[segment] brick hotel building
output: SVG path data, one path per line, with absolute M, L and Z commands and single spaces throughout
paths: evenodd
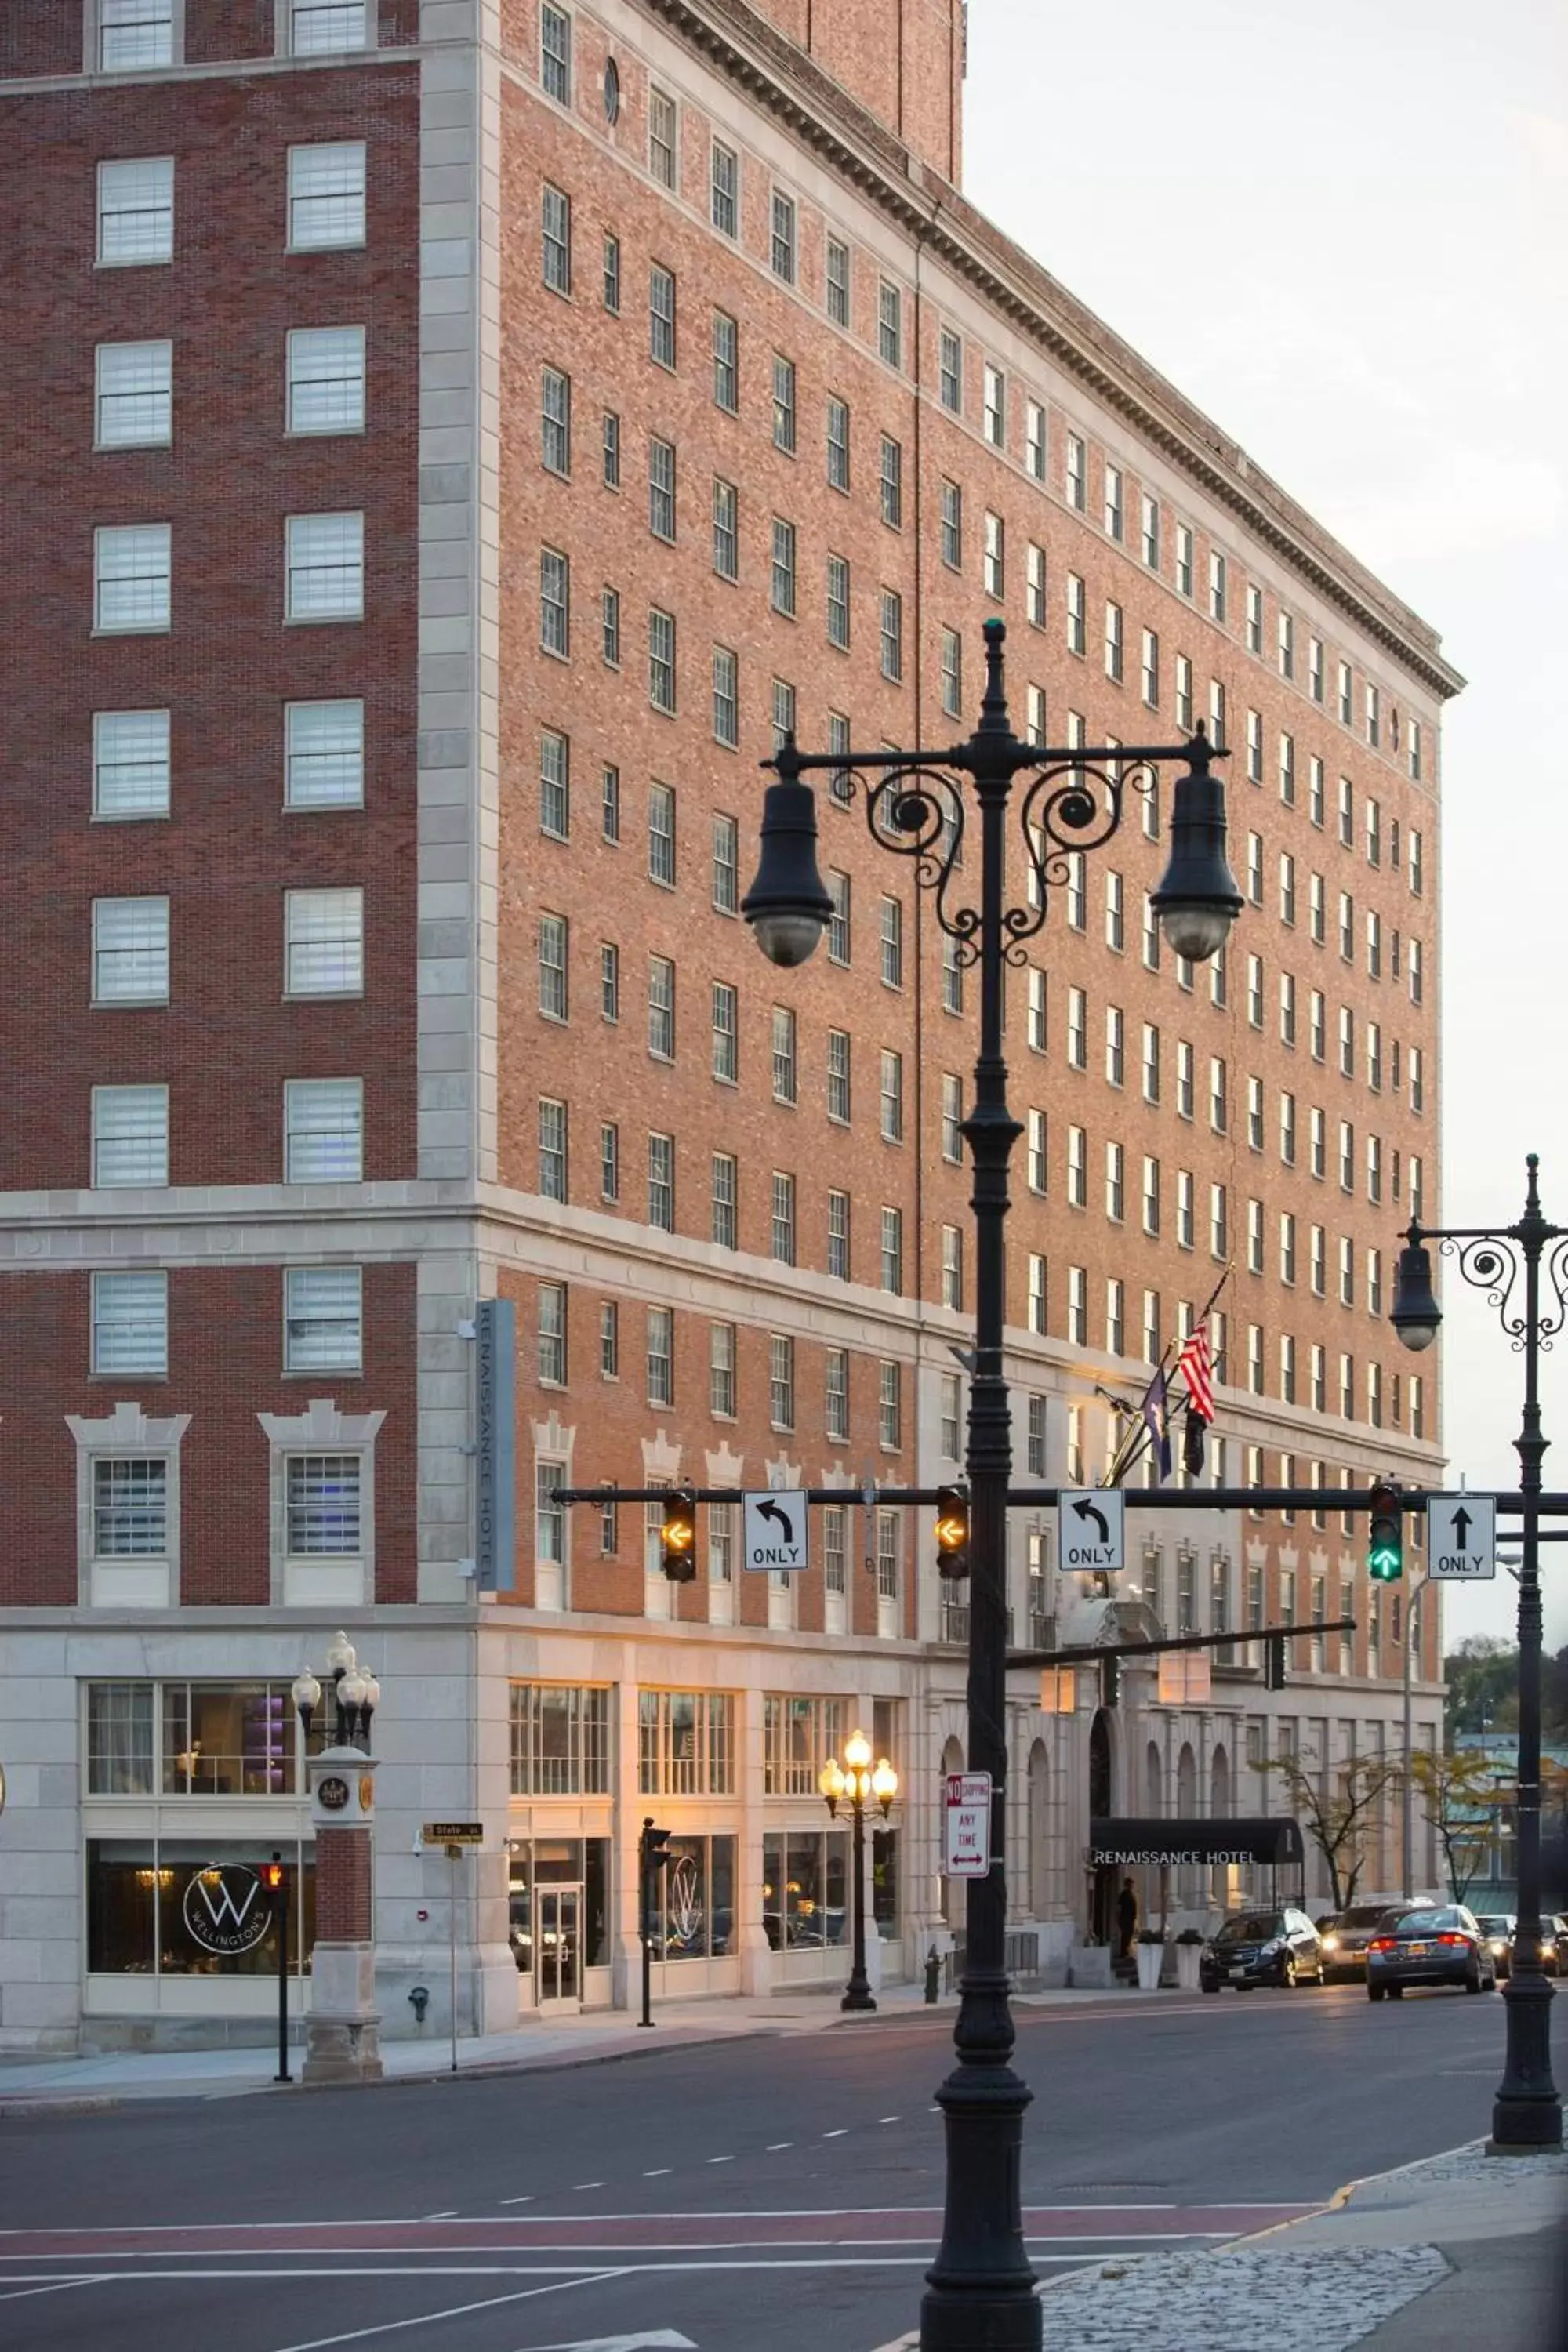
M 1173 740 L 1204 719 L 1227 745 L 1232 859 L 1247 900 L 1223 966 L 1192 971 L 1161 949 L 1146 904 L 1165 851 L 1156 794 L 1057 894 L 1008 1005 L 1017 1149 L 1008 1280 L 1018 1476 L 1093 1480 L 1154 1359 L 1219 1281 L 1216 1477 L 1324 1487 L 1300 1520 L 1137 1510 L 1129 1570 L 1110 1597 L 1056 1572 L 1051 1526 L 1015 1513 L 1009 1577 L 1018 1638 L 1234 1628 L 1203 1703 L 1163 1704 L 1152 1671 L 1047 1717 L 1035 1675 L 1013 1676 L 1010 1894 L 1022 1953 L 1047 1962 L 1104 1916 L 1085 1843 L 1096 1817 L 1277 1812 L 1265 1760 L 1300 1752 L 1320 1769 L 1398 1748 L 1406 1588 L 1367 1590 L 1361 1538 L 1328 1497 L 1374 1472 L 1429 1483 L 1441 1463 L 1434 1366 L 1405 1371 L 1384 1317 L 1399 1224 L 1438 1205 L 1436 850 L 1440 711 L 1459 683 L 1434 632 L 960 193 L 960 0 L 37 0 L 0 27 L 6 282 L 5 961 L 9 1114 L 0 1129 L 0 2051 L 267 2032 L 267 1954 L 214 1969 L 182 1933 L 181 1889 L 210 1860 L 311 1851 L 289 1682 L 343 1625 L 382 1677 L 376 1931 L 384 2032 L 413 2032 L 412 1985 L 445 1990 L 449 1866 L 418 1838 L 426 1818 L 482 1818 L 488 1841 L 459 1903 L 460 2020 L 491 2032 L 557 2002 L 625 2003 L 635 1969 L 637 1826 L 652 1812 L 675 1834 L 661 1993 L 828 1983 L 843 1971 L 847 1844 L 815 1793 L 818 1762 L 859 1721 L 902 1777 L 872 1886 L 882 1972 L 909 1975 L 946 1931 L 934 1796 L 963 1732 L 963 1614 L 939 1592 L 927 1517 L 859 1500 L 866 1483 L 932 1484 L 958 1470 L 971 1265 L 957 1129 L 975 1045 L 974 985 L 848 795 L 819 796 L 833 931 L 809 967 L 775 973 L 739 920 L 770 750 L 952 740 L 973 722 L 983 616 L 1003 614 L 1015 723 L 1056 744 Z M 734 1509 L 703 1513 L 698 1580 L 668 1584 L 642 1509 L 562 1511 L 573 1482 L 843 1485 L 796 1580 L 744 1572 Z M 477 1574 L 475 1315 L 491 1298 L 516 1313 L 515 1557 Z M 1303 1637 L 1285 1691 L 1266 1692 L 1251 1627 L 1351 1613 L 1357 1634 Z M 1436 1611 L 1415 1662 L 1418 1737 L 1440 1721 Z M 1367 1882 L 1398 1869 L 1389 1818 L 1375 1827 Z

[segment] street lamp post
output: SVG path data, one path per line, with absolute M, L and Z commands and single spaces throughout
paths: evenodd
M 1538 1359 L 1568 1318 L 1568 1230 L 1547 1223 L 1539 1205 L 1537 1155 L 1530 1154 L 1525 1210 L 1517 1223 L 1500 1229 L 1426 1229 L 1413 1216 L 1399 1260 L 1390 1318 L 1404 1345 L 1419 1352 L 1432 1344 L 1442 1318 L 1431 1284 L 1430 1241 L 1453 1256 L 1465 1281 L 1486 1293 L 1516 1351 L 1524 1356 L 1525 1381 L 1521 1433 L 1515 1443 L 1521 1464 L 1522 1558 L 1519 1580 L 1518 1911 L 1513 1958 L 1504 1990 L 1507 2031 L 1505 2070 L 1495 2098 L 1490 2151 L 1499 2154 L 1531 2154 L 1562 2146 L 1562 2104 L 1551 2073 L 1550 2006 L 1554 1991 L 1542 1969 L 1541 1951 L 1541 1742 L 1542 1621 L 1539 1575 L 1542 1465 L 1548 1441 L 1542 1435 Z M 1543 1307 L 1542 1286 L 1543 1264 L 1552 1295 Z M 1522 1276 L 1522 1306 L 1514 1297 Z
M 831 1818 L 836 1818 L 839 1802 L 849 1802 L 852 1826 L 852 1937 L 851 1971 L 840 2007 L 847 2012 L 875 2011 L 877 2004 L 869 1987 L 866 1966 L 865 1903 L 865 1814 L 868 1799 L 875 1797 L 886 1820 L 899 1785 L 897 1773 L 885 1757 L 872 1769 L 872 1748 L 863 1732 L 857 1728 L 846 1742 L 843 1765 L 832 1757 L 822 1767 L 817 1781 Z
M 1402 1895 L 1407 1904 L 1413 1897 L 1414 1847 L 1413 1835 L 1413 1782 L 1411 1768 L 1413 1747 L 1413 1657 L 1418 1654 L 1420 1612 L 1429 1577 L 1425 1577 L 1413 1588 L 1406 1611 L 1403 1665 L 1403 1726 L 1404 1757 L 1401 1823 Z
M 936 2094 L 943 2114 L 948 2163 L 942 2237 L 921 2307 L 922 2352 L 1035 2352 L 1041 2340 L 1040 2310 L 1022 2235 L 1021 2122 L 1031 2094 L 1010 2063 L 1015 2042 L 1005 1966 L 1005 1531 L 1011 1459 L 1009 1396 L 1003 1367 L 1009 1156 L 1021 1129 L 1008 1107 L 1002 1028 L 1005 971 L 1044 923 L 1048 890 L 1066 882 L 1075 856 L 1103 846 L 1120 827 L 1126 791 L 1152 792 L 1160 761 L 1186 760 L 1173 796 L 1170 863 L 1152 903 L 1175 953 L 1205 961 L 1220 948 L 1243 902 L 1225 859 L 1225 792 L 1210 763 L 1219 754 L 1202 731 L 1178 746 L 1054 750 L 1020 741 L 1009 725 L 1003 677 L 1004 623 L 984 623 L 986 678 L 978 727 L 966 741 L 938 751 L 804 755 L 787 738 L 764 797 L 759 870 L 741 908 L 772 962 L 791 967 L 810 957 L 832 912 L 816 862 L 816 802 L 805 771 L 841 772 L 847 795 L 862 789 L 869 831 L 880 845 L 910 859 L 961 966 L 979 966 L 981 1028 L 972 1107 L 961 1128 L 972 1159 L 976 1270 L 975 1344 L 966 1439 L 971 1501 L 968 1769 L 992 1776 L 992 1870 L 968 1882 L 965 1959 L 955 2032 L 956 2066 Z M 1019 835 L 1031 886 L 1022 907 L 1006 903 L 1007 821 L 1014 778 L 1026 774 Z M 978 904 L 963 902 L 964 835 L 970 811 L 960 780 L 968 778 L 980 815 Z

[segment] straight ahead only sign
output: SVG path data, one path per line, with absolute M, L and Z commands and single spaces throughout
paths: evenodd
M 1427 1505 L 1428 1574 L 1435 1580 L 1494 1580 L 1496 1572 L 1496 1500 L 1492 1496 L 1462 1495 L 1430 1498 Z
M 743 1496 L 744 1566 L 749 1571 L 803 1572 L 808 1566 L 807 1509 L 805 1490 L 747 1491 Z

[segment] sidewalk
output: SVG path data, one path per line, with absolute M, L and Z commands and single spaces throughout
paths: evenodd
M 1568 2341 L 1568 2152 L 1527 2158 L 1489 2158 L 1479 2142 L 1349 2186 L 1317 2215 L 1212 2251 L 1123 2256 L 1074 2273 L 1043 2291 L 1046 2345 L 1087 2352 L 1190 2352 L 1200 2345 L 1226 2345 L 1248 2352 L 1445 2352 L 1450 2347 L 1498 2339 L 1553 2348 Z M 919 2338 L 911 2333 L 880 2352 L 916 2352 Z
M 653 2030 L 640 2029 L 632 2011 L 594 2011 L 522 2025 L 513 2032 L 458 2039 L 458 2074 L 520 2071 L 637 2057 L 666 2049 L 752 2036 L 875 2030 L 879 2022 L 931 2015 L 918 1984 L 884 1988 L 875 2015 L 846 2017 L 838 2008 L 839 1989 L 793 1991 L 773 1998 L 657 2002 Z M 121 2051 L 95 2056 L 0 2063 L 0 2119 L 18 2114 L 94 2110 L 137 2099 L 237 2096 L 276 2088 L 276 2042 L 263 2045 L 163 2051 Z M 432 2031 L 418 2038 L 384 2042 L 382 2052 L 385 2080 L 440 2078 L 451 2074 L 451 2042 Z M 1070 1990 L 1015 1996 L 1015 2007 L 1132 2007 L 1126 1994 Z M 297 2040 L 290 2047 L 289 2065 L 297 2084 L 304 2051 Z M 936 2009 L 951 2016 L 958 2008 L 956 1995 L 942 1998 Z

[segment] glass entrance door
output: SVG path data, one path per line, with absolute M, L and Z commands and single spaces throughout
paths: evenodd
M 582 1991 L 581 1918 L 582 1915 L 582 1890 L 580 1886 L 545 1885 L 537 1888 L 536 1997 L 539 2005 L 580 2002 Z

